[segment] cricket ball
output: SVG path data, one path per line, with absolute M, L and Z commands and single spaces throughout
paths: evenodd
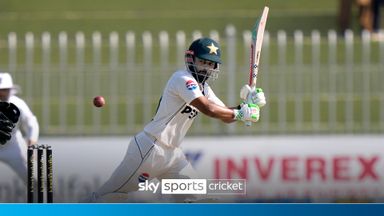
M 95 98 L 94 96 L 93 102 L 94 106 L 99 107 L 103 107 L 105 105 L 105 101 L 104 97 L 100 96 L 96 96 Z

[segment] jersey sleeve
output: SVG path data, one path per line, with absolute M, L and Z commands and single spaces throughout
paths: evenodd
M 206 85 L 204 89 L 205 89 L 205 95 L 207 95 L 208 100 L 216 104 L 217 105 L 225 107 L 225 104 L 218 98 L 210 87 L 209 85 Z
M 171 85 L 174 92 L 176 94 L 181 98 L 188 104 L 197 98 L 203 96 L 203 95 L 197 82 L 193 77 L 184 75 L 176 74 L 176 75 L 172 77 Z

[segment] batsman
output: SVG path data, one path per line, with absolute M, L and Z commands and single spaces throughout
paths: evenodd
M 217 42 L 209 38 L 204 37 L 193 41 L 185 53 L 185 68 L 177 71 L 170 77 L 164 89 L 155 115 L 151 121 L 145 126 L 143 130 L 134 136 L 128 145 L 127 151 L 123 160 L 106 183 L 104 184 L 85 201 L 88 202 L 126 202 L 129 196 L 128 192 L 136 191 L 140 182 L 153 179 L 179 179 L 200 178 L 186 158 L 180 147 L 183 140 L 194 120 L 200 113 L 212 118 L 218 119 L 225 123 L 229 123 L 237 121 L 248 122 L 257 122 L 260 117 L 260 108 L 266 104 L 266 99 L 262 89 L 243 87 L 241 98 L 250 98 L 236 107 L 227 107 L 215 94 L 209 84 L 218 78 L 222 61 L 221 56 L 222 50 Z M 199 198 L 188 195 L 177 195 L 176 201 L 193 201 Z

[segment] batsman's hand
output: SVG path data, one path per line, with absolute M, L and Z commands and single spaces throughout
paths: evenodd
M 266 105 L 266 99 L 263 90 L 260 88 L 252 88 L 247 84 L 243 86 L 240 91 L 240 98 L 244 101 L 248 103 L 252 103 L 258 105 L 260 108 Z
M 251 122 L 256 122 L 259 120 L 260 116 L 260 109 L 258 105 L 250 103 L 251 104 L 241 104 L 240 107 L 242 108 L 238 109 L 234 109 L 234 119 L 246 122 L 250 121 Z
M 12 131 L 19 119 L 20 113 L 19 109 L 13 104 L 12 103 L 4 102 L 0 102 L 0 144 L 4 144 L 9 140 L 11 139 L 12 135 Z

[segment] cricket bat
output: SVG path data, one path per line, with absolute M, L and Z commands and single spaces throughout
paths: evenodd
M 260 57 L 263 40 L 264 32 L 267 20 L 269 9 L 267 6 L 265 6 L 262 13 L 261 17 L 258 18 L 252 30 L 252 37 L 250 49 L 250 62 L 249 81 L 249 85 L 253 91 L 256 89 L 256 85 L 258 73 Z M 246 103 L 251 103 L 252 101 L 250 96 L 249 94 L 247 100 L 246 98 Z M 249 121 L 245 125 L 249 126 L 253 123 Z

